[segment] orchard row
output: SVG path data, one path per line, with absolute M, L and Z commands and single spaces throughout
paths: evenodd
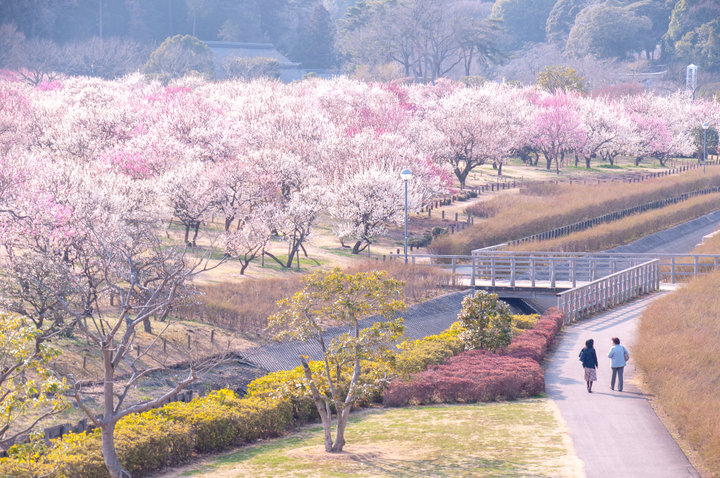
M 402 219 L 404 196 L 399 170 L 411 168 L 410 205 L 413 209 L 451 187 L 454 176 L 463 186 L 473 167 L 490 162 L 501 168 L 504 159 L 511 156 L 558 169 L 571 158 L 589 167 L 600 160 L 613 163 L 618 156 L 659 159 L 694 154 L 698 148 L 697 132 L 700 124 L 720 125 L 720 107 L 717 103 L 693 102 L 682 94 L 663 97 L 645 95 L 616 98 L 594 98 L 491 83 L 474 88 L 442 80 L 434 85 L 369 84 L 347 79 L 301 81 L 287 85 L 271 81 L 213 83 L 190 77 L 165 86 L 136 75 L 115 82 L 86 78 L 67 78 L 31 87 L 8 78 L 0 83 L 0 203 L 6 242 L 27 235 L 67 246 L 86 230 L 78 221 L 107 224 L 128 214 L 168 222 L 173 218 L 184 226 L 184 242 L 194 246 L 200 229 L 215 217 L 224 221 L 223 248 L 246 266 L 263 249 L 273 234 L 288 240 L 287 266 L 301 249 L 320 213 L 329 213 L 339 240 L 352 242 L 354 253 L 362 250 L 390 224 Z

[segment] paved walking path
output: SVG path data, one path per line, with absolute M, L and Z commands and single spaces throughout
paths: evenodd
M 666 478 L 696 477 L 700 476 L 690 464 L 687 458 L 656 415 L 634 380 L 633 342 L 639 317 L 649 304 L 664 293 L 656 293 L 567 328 L 561 337 L 557 350 L 550 356 L 545 375 L 547 395 L 556 403 L 569 429 L 577 455 L 584 462 L 587 477 L 640 478 L 645 477 Z M 610 390 L 611 367 L 607 355 L 614 335 L 629 349 L 631 357 L 625 369 L 623 393 Z M 593 394 L 587 393 L 578 353 L 588 338 L 594 339 L 599 362 L 598 381 L 593 385 Z
M 637 300 L 566 328 L 559 342 L 557 350 L 550 356 L 545 375 L 547 394 L 557 405 L 569 429 L 577 455 L 585 462 L 587 477 L 640 478 L 676 478 L 700 476 L 690 464 L 687 458 L 656 415 L 634 381 L 633 343 L 639 318 L 645 308 L 663 293 L 657 293 L 646 298 Z M 702 241 L 703 236 L 717 230 L 720 222 L 720 210 L 692 221 L 646 237 L 628 245 L 615 249 L 610 252 L 666 252 L 687 253 Z M 614 335 L 629 349 L 631 357 L 624 374 L 624 392 L 610 391 L 611 367 L 607 355 Z M 594 385 L 592 394 L 587 393 L 581 366 L 577 355 L 588 338 L 594 339 L 599 361 L 598 380 Z

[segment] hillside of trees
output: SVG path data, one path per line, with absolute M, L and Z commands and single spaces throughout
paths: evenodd
M 700 67 L 700 83 L 711 81 L 720 71 L 720 2 L 709 0 L 513 0 L 205 0 L 18 0 L 0 2 L 0 67 L 8 69 L 29 68 L 111 78 L 139 69 L 166 38 L 176 35 L 190 35 L 204 41 L 269 42 L 290 59 L 308 68 L 340 69 L 364 77 L 380 80 L 407 77 L 429 82 L 439 77 L 456 78 L 474 76 L 497 80 L 532 82 L 540 71 L 548 65 L 571 65 L 589 80 L 589 87 L 601 87 L 642 72 L 665 69 L 673 82 L 682 83 L 685 65 L 693 63 Z

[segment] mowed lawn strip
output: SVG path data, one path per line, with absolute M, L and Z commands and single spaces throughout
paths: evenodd
M 249 446 L 227 454 L 213 457 L 163 476 L 229 477 L 251 476 L 255 478 L 274 477 L 407 476 L 526 476 L 571 477 L 584 476 L 582 462 L 575 456 L 568 433 L 553 404 L 544 398 L 510 402 L 432 406 L 395 409 L 367 410 L 353 415 L 346 436 L 347 442 L 343 454 L 324 453 L 321 426 L 307 427 L 284 438 Z

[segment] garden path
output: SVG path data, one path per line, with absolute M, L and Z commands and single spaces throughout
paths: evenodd
M 555 351 L 551 354 L 547 363 L 545 377 L 548 396 L 556 403 L 569 429 L 577 455 L 585 462 L 587 477 L 632 477 L 675 478 L 700 476 L 652 409 L 647 396 L 640 391 L 635 380 L 635 367 L 632 358 L 633 343 L 639 318 L 646 307 L 665 292 L 660 292 L 595 316 L 590 319 L 566 328 Z M 647 236 L 633 243 L 617 248 L 611 252 L 664 252 L 687 253 L 702 241 L 703 236 L 717 230 L 720 223 L 720 212 L 715 212 L 661 232 Z M 625 385 L 623 393 L 610 390 L 611 367 L 607 355 L 612 337 L 619 337 L 632 356 L 625 370 Z M 599 362 L 598 378 L 591 395 L 586 391 L 582 368 L 578 359 L 579 352 L 588 338 L 594 338 Z
M 683 452 L 656 415 L 648 401 L 648 396 L 641 392 L 636 382 L 633 356 L 633 343 L 638 320 L 643 311 L 652 301 L 661 296 L 661 292 L 598 315 L 590 319 L 566 328 L 555 351 L 551 354 L 545 369 L 546 393 L 556 404 L 569 429 L 577 456 L 585 463 L 586 477 L 644 477 L 663 478 L 700 477 Z M 631 357 L 625 369 L 623 392 L 610 390 L 611 367 L 607 354 L 611 345 L 611 338 L 617 336 L 628 349 Z M 594 338 L 599 363 L 598 380 L 594 385 L 592 394 L 587 392 L 578 353 L 588 338 Z

